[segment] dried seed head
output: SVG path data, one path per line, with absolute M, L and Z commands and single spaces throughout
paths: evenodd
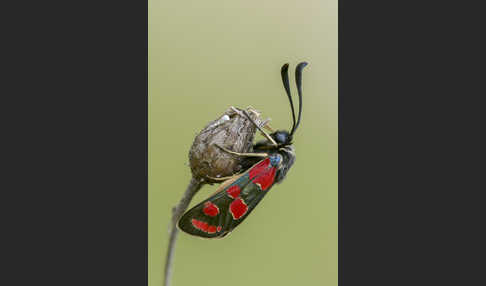
M 251 151 L 254 137 L 257 129 L 253 123 L 244 115 L 242 110 L 232 107 L 230 107 L 224 114 L 217 119 L 211 122 L 197 135 L 189 152 L 189 161 L 191 170 L 193 177 L 206 183 L 211 183 L 220 182 L 210 178 L 215 178 L 231 176 L 241 171 L 241 158 L 228 153 L 215 145 L 217 145 L 238 153 L 245 153 Z M 246 111 L 254 121 L 261 126 L 264 124 L 258 112 L 249 106 Z

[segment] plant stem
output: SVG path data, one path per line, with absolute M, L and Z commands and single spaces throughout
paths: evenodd
M 179 202 L 177 206 L 172 209 L 172 215 L 170 235 L 167 253 L 166 259 L 165 270 L 165 275 L 164 286 L 170 286 L 171 284 L 172 272 L 175 248 L 178 233 L 177 224 L 178 221 L 183 214 L 187 208 L 193 197 L 202 186 L 202 182 L 193 178 L 192 178 L 183 196 Z

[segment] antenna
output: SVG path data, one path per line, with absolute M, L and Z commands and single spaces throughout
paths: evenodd
M 293 135 L 293 134 L 298 127 L 300 123 L 301 119 L 302 107 L 302 69 L 309 64 L 306 62 L 302 62 L 297 65 L 295 73 L 295 78 L 298 92 L 299 102 L 299 108 L 298 119 L 290 134 Z M 295 114 L 294 116 L 294 124 L 295 122 Z
M 287 63 L 283 65 L 281 69 L 281 75 L 284 87 L 286 91 L 290 104 L 292 113 L 293 123 L 292 127 L 291 132 L 294 130 L 296 122 L 295 117 L 295 113 L 293 103 L 291 96 L 289 82 L 288 74 L 288 70 L 289 64 Z

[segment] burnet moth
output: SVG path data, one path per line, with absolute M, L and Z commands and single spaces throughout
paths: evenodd
M 297 120 L 291 95 L 288 74 L 288 64 L 284 64 L 281 69 L 281 75 L 284 87 L 291 107 L 293 123 L 290 132 L 279 130 L 270 134 L 261 129 L 245 112 L 245 114 L 256 126 L 266 139 L 253 145 L 253 153 L 237 153 L 221 147 L 225 151 L 235 155 L 244 157 L 245 171 L 225 180 L 213 195 L 187 211 L 178 222 L 178 227 L 183 231 L 189 234 L 205 238 L 221 238 L 227 235 L 245 219 L 275 184 L 282 182 L 295 160 L 295 154 L 292 141 L 293 136 L 301 121 L 302 105 L 302 70 L 308 63 L 302 62 L 296 66 L 295 77 L 299 102 L 299 110 Z

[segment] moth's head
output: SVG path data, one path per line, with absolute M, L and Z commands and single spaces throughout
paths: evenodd
M 269 135 L 275 140 L 275 142 L 280 146 L 284 145 L 283 146 L 292 144 L 292 135 L 287 131 L 283 130 L 279 130 Z

